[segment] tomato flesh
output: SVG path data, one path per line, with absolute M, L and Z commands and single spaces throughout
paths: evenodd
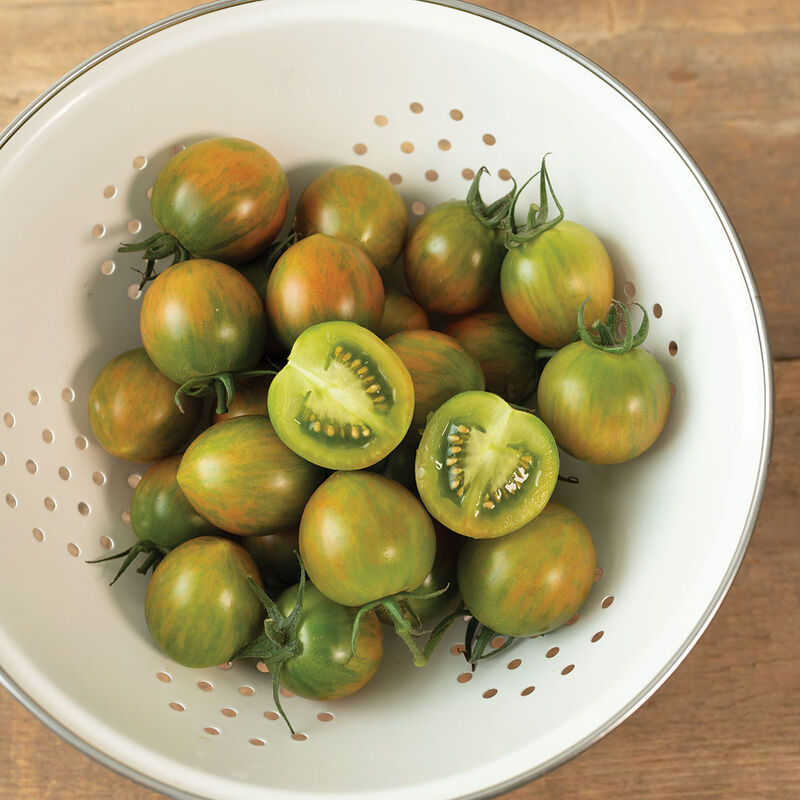
M 532 414 L 514 409 L 498 396 L 487 392 L 470 391 L 459 394 L 447 401 L 432 415 L 425 429 L 415 462 L 417 488 L 424 504 L 437 520 L 455 532 L 474 538 L 489 538 L 501 536 L 524 525 L 538 514 L 550 498 L 558 476 L 559 458 L 555 440 L 546 425 Z
M 375 464 L 391 452 L 402 440 L 410 425 L 414 407 L 414 395 L 411 377 L 399 357 L 373 333 L 352 322 L 329 322 L 312 326 L 299 336 L 289 356 L 287 364 L 273 380 L 268 392 L 268 411 L 276 432 L 286 445 L 306 460 L 329 469 L 361 469 Z

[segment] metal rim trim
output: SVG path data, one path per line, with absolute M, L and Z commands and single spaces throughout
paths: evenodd
M 705 613 L 670 660 L 648 685 L 613 717 L 567 750 L 546 762 L 511 779 L 471 794 L 462 796 L 460 800 L 484 800 L 513 790 L 555 769 L 578 755 L 609 733 L 646 702 L 677 668 L 694 646 L 713 618 L 732 584 L 749 544 L 764 493 L 771 450 L 774 419 L 774 379 L 765 316 L 754 277 L 741 242 L 718 196 L 690 154 L 668 127 L 638 96 L 593 61 L 546 33 L 502 14 L 458 0 L 414 0 L 475 15 L 512 29 L 557 51 L 582 66 L 616 91 L 644 116 L 668 142 L 688 168 L 711 205 L 727 237 L 750 293 L 762 357 L 765 402 L 762 446 L 757 479 L 741 538 L 723 579 Z M 66 74 L 25 108 L 0 134 L 1 149 L 40 108 L 72 82 L 109 57 L 139 41 L 177 24 L 226 8 L 265 0 L 217 0 L 170 16 L 136 31 L 97 53 Z M 82 752 L 113 771 L 148 788 L 179 800 L 205 800 L 200 796 L 186 793 L 130 768 L 82 739 L 51 716 L 20 689 L 0 666 L 0 683 L 26 708 L 57 735 Z

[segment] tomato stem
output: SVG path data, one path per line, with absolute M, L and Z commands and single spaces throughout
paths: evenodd
M 191 256 L 188 251 L 173 235 L 163 232 L 157 232 L 142 242 L 134 243 L 121 243 L 117 251 L 121 253 L 142 252 L 146 263 L 145 271 L 137 270 L 143 274 L 138 288 L 142 289 L 147 281 L 154 279 L 157 275 L 154 271 L 156 261 L 173 255 L 172 265 L 186 260 Z
M 610 307 L 605 321 L 598 319 L 592 322 L 591 330 L 587 330 L 583 317 L 584 308 L 591 298 L 587 297 L 580 306 L 577 317 L 578 333 L 580 340 L 594 348 L 617 354 L 623 354 L 644 343 L 649 331 L 649 319 L 645 309 L 640 303 L 635 303 L 642 311 L 643 317 L 638 330 L 634 333 L 629 306 L 614 298 Z M 620 334 L 618 318 L 620 310 L 623 315 L 623 323 L 624 331 Z
M 227 413 L 236 391 L 236 382 L 269 375 L 273 376 L 278 374 L 276 370 L 256 369 L 234 373 L 223 372 L 207 376 L 198 376 L 190 379 L 181 384 L 175 394 L 174 400 L 181 412 L 185 412 L 182 401 L 184 396 L 200 397 L 214 391 L 216 398 L 216 414 L 221 415 Z
M 473 616 L 469 621 L 465 635 L 464 650 L 464 655 L 474 672 L 477 661 L 494 656 L 507 649 L 516 641 L 516 637 L 502 635 L 482 624 Z M 492 648 L 489 652 L 485 652 L 488 645 L 498 636 L 504 636 L 505 640 L 501 646 Z
M 516 190 L 516 181 L 512 178 L 513 189 L 501 198 L 488 205 L 484 202 L 480 194 L 479 184 L 483 173 L 490 173 L 485 166 L 481 166 L 477 172 L 469 188 L 466 200 L 467 207 L 476 219 L 491 230 L 502 228 L 505 224 Z
M 564 219 L 564 211 L 554 191 L 546 166 L 547 153 L 543 156 L 540 169 L 526 181 L 514 195 L 507 215 L 505 243 L 507 248 L 511 248 L 532 240 L 546 231 L 552 229 Z M 515 219 L 516 202 L 527 186 L 538 174 L 540 178 L 540 193 L 539 204 L 530 203 L 526 225 L 520 230 L 516 230 Z M 558 214 L 550 220 L 547 219 L 549 212 L 549 204 L 548 195 L 551 196 L 558 210 Z
M 148 553 L 147 557 L 143 563 L 137 570 L 140 574 L 146 574 L 148 570 L 154 567 L 170 550 L 149 540 L 139 540 L 124 551 L 100 558 L 86 561 L 91 564 L 101 563 L 117 559 L 124 558 L 122 565 L 109 585 L 113 585 L 130 566 L 140 553 Z

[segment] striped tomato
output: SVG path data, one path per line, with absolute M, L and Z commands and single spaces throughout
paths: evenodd
M 408 330 L 395 334 L 387 339 L 386 344 L 395 351 L 409 372 L 413 383 L 415 404 L 409 437 L 418 439 L 429 415 L 450 397 L 467 390 L 483 390 L 485 386 L 484 374 L 478 361 L 453 338 L 443 333 L 430 330 Z
M 466 608 L 482 624 L 499 634 L 510 636 L 532 636 L 546 633 L 563 625 L 575 614 L 587 599 L 593 583 L 596 564 L 595 549 L 589 530 L 576 514 L 562 505 L 551 501 L 537 517 L 522 527 L 500 538 L 466 541 L 460 550 L 457 567 L 458 585 Z
M 203 407 L 199 400 L 189 397 L 184 404 L 184 413 L 180 412 L 174 400 L 178 385 L 157 369 L 143 347 L 122 352 L 105 365 L 93 382 L 89 396 L 89 421 L 96 439 L 105 450 L 116 457 L 134 461 L 146 462 L 155 461 L 174 453 L 186 445 L 199 422 Z
M 260 584 L 257 567 L 249 554 L 235 542 L 220 537 L 204 536 L 186 541 L 168 553 L 153 573 L 145 594 L 145 618 L 149 631 L 160 648 L 175 661 L 184 666 L 198 668 L 214 666 L 230 661 L 241 648 L 258 634 L 264 614 L 261 604 L 248 583 L 248 577 Z
M 321 233 L 343 239 L 363 249 L 379 271 L 383 272 L 389 268 L 398 256 L 406 239 L 408 224 L 408 213 L 401 196 L 388 179 L 371 169 L 356 164 L 331 167 L 309 183 L 300 196 L 296 210 L 294 228 L 300 236 Z
M 240 535 L 266 534 L 298 523 L 307 500 L 324 478 L 325 472 L 296 455 L 281 442 L 266 416 L 250 415 L 226 420 L 213 425 L 196 438 L 183 455 L 177 474 L 178 483 L 192 506 L 203 516 L 220 529 Z
M 150 285 L 143 298 L 140 315 L 140 331 L 145 350 L 158 368 L 172 380 L 180 384 L 194 378 L 251 369 L 259 362 L 265 346 L 267 327 L 263 303 L 249 281 L 233 268 L 219 262 L 203 259 L 195 259 L 176 264 L 163 271 Z
M 258 255 L 273 241 L 283 226 L 288 211 L 289 191 L 287 178 L 277 160 L 265 148 L 246 140 L 229 137 L 220 137 L 201 141 L 188 147 L 171 158 L 159 173 L 153 187 L 151 206 L 153 217 L 161 229 L 175 238 L 193 257 L 217 260 L 230 264 L 241 264 Z
M 385 301 L 383 313 L 376 328 L 376 332 L 381 338 L 385 339 L 394 334 L 404 330 L 423 329 L 429 329 L 429 322 L 425 310 L 414 300 L 406 294 L 393 290 L 386 290 Z
M 354 322 L 371 330 L 376 328 L 383 312 L 385 292 L 380 275 L 364 251 L 351 243 L 323 234 L 314 234 L 297 242 L 280 257 L 271 274 L 267 285 L 266 304 L 270 325 L 280 341 L 289 348 L 306 328 L 318 323 L 337 320 Z

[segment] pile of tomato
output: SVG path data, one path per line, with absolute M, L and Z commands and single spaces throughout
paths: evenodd
M 670 386 L 657 360 L 640 346 L 647 334 L 647 315 L 635 332 L 629 308 L 613 299 L 614 275 L 608 254 L 595 234 L 564 217 L 542 160 L 538 201 L 520 225 L 514 208 L 525 185 L 488 204 L 480 195 L 481 168 L 464 199 L 444 202 L 428 210 L 410 232 L 406 205 L 391 181 L 364 166 L 334 166 L 306 185 L 289 220 L 289 188 L 282 166 L 265 148 L 243 139 L 217 138 L 198 142 L 175 155 L 160 172 L 152 190 L 152 214 L 160 232 L 121 250 L 142 253 L 141 347 L 119 354 L 99 371 L 88 398 L 91 427 L 101 446 L 118 458 L 150 463 L 131 499 L 131 522 L 136 538 L 117 576 L 140 556 L 139 573 L 150 573 L 144 611 L 150 633 L 164 652 L 183 666 L 206 667 L 241 658 L 259 658 L 271 671 L 277 706 L 279 685 L 300 696 L 327 700 L 349 695 L 369 681 L 382 661 L 384 629 L 405 641 L 416 664 L 423 667 L 453 620 L 471 619 L 464 644 L 473 666 L 496 635 L 512 639 L 552 631 L 571 618 L 588 597 L 596 568 L 592 536 L 576 513 L 550 499 L 559 476 L 559 448 L 589 463 L 614 464 L 636 457 L 656 441 L 670 413 Z

